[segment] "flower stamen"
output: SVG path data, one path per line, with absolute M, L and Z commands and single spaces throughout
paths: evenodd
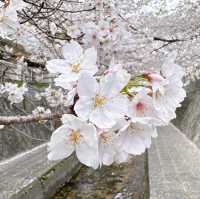
M 94 101 L 94 105 L 95 109 L 97 107 L 103 106 L 105 103 L 105 97 L 98 95 L 96 95 Z
M 103 143 L 107 143 L 109 140 L 109 136 L 107 134 L 103 133 L 100 135 L 100 137 Z
M 135 123 L 131 123 L 130 125 L 130 129 L 131 128 L 138 131 L 143 131 L 144 129 L 142 126 Z
M 160 98 L 162 95 L 161 91 L 159 90 L 157 90 L 155 94 L 156 99 Z
M 76 63 L 71 65 L 72 71 L 72 72 L 79 73 L 81 68 L 80 67 L 80 63 Z
M 70 139 L 73 144 L 77 144 L 81 137 L 80 133 L 78 131 L 74 130 L 72 130 L 70 135 Z

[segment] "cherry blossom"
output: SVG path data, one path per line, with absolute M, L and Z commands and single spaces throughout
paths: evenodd
M 153 98 L 147 94 L 150 92 L 149 89 L 143 89 L 137 93 L 130 102 L 129 109 L 129 115 L 131 118 L 133 122 L 139 122 L 144 124 L 148 124 L 161 125 L 162 123 L 163 122 L 159 120 L 158 113 L 155 108 L 153 102 Z
M 145 152 L 146 149 L 150 147 L 151 143 L 151 138 L 157 136 L 157 133 L 155 128 L 149 125 L 139 124 L 141 123 L 135 122 L 130 122 L 126 129 L 121 130 L 120 134 L 121 138 L 120 138 L 122 149 L 123 150 L 129 154 L 135 155 L 139 155 Z
M 55 132 L 53 132 L 49 145 L 49 151 L 48 158 L 51 160 L 58 160 L 63 159 L 69 157 L 75 150 L 76 154 L 76 155 L 79 160 L 79 161 L 88 166 L 92 167 L 96 169 L 98 166 L 99 161 L 98 158 L 98 138 L 96 130 L 94 126 L 83 121 L 79 118 L 69 114 L 65 114 L 64 116 L 63 114 L 62 121 L 63 125 L 58 128 Z
M 117 132 L 121 130 L 128 124 L 126 120 L 122 119 L 123 120 L 119 120 L 111 129 L 105 130 L 101 130 L 99 133 L 99 157 L 100 165 L 110 165 L 114 162 L 121 163 L 127 161 L 127 160 L 129 156 L 125 151 L 121 150 L 121 143 L 120 139 L 121 137 L 119 133 Z
M 115 22 L 115 17 L 114 17 L 109 20 L 105 19 L 98 21 L 98 24 L 91 22 L 84 24 L 83 23 L 82 31 L 85 33 L 84 38 L 83 40 L 85 44 L 88 44 L 96 46 L 98 42 L 99 43 L 102 45 L 105 44 L 109 42 L 116 42 L 119 37 L 120 33 L 122 33 L 123 32 L 121 28 L 119 29 L 116 23 Z
M 114 9 L 111 2 L 99 0 L 95 2 L 96 7 L 93 21 L 88 15 L 83 21 L 79 15 L 74 21 L 58 23 L 52 20 L 48 22 L 48 30 L 46 30 L 40 35 L 36 34 L 37 38 L 44 44 L 40 45 L 41 50 L 46 43 L 49 49 L 49 44 L 44 37 L 44 32 L 51 37 L 51 44 L 55 49 L 51 49 L 45 54 L 41 53 L 48 71 L 53 78 L 53 82 L 49 83 L 48 87 L 35 95 L 38 100 L 45 99 L 45 103 L 48 107 L 39 106 L 33 110 L 31 115 L 40 120 L 42 114 L 53 115 L 61 119 L 62 125 L 55 130 L 52 135 L 48 147 L 49 152 L 47 157 L 51 160 L 60 160 L 68 157 L 75 153 L 79 161 L 84 164 L 95 169 L 103 165 L 110 165 L 114 163 L 119 163 L 127 161 L 130 155 L 139 155 L 143 153 L 150 147 L 152 139 L 157 136 L 156 127 L 163 125 L 168 125 L 171 120 L 176 117 L 176 108 L 181 106 L 181 103 L 186 95 L 183 85 L 182 79 L 185 73 L 181 66 L 175 63 L 177 53 L 173 52 L 169 53 L 161 66 L 160 70 L 153 70 L 146 72 L 140 73 L 135 69 L 137 66 L 132 64 L 134 59 L 141 65 L 148 60 L 143 61 L 143 56 L 138 56 L 137 49 L 134 48 L 137 43 L 130 40 L 131 37 L 138 38 L 140 44 L 143 45 L 143 38 L 139 35 L 144 35 L 146 41 L 152 40 L 152 34 L 149 40 L 148 29 L 130 25 L 123 16 L 119 17 L 118 9 Z M 0 14 L 0 37 L 10 37 L 10 31 L 19 31 L 19 24 L 17 14 L 17 10 L 23 7 L 22 1 L 11 0 L 7 0 L 1 3 Z M 11 83 L 10 80 L 0 85 L 0 94 L 7 97 L 11 104 L 22 102 L 25 94 L 28 90 L 25 83 L 21 86 Z M 16 59 L 17 71 L 21 75 L 24 66 L 29 67 L 32 56 L 20 55 L 20 59 Z M 5 46 L 6 54 L 15 54 L 15 47 Z M 36 42 L 36 40 L 25 36 L 31 40 L 26 47 Z M 43 81 L 43 75 L 34 78 L 38 81 Z M 71 114 L 62 114 L 66 111 L 70 111 Z M 61 31 L 61 27 L 65 27 L 65 32 Z M 38 25 L 37 21 L 30 20 Z M 131 70 L 128 62 L 131 61 Z M 33 72 L 42 70 L 38 68 Z M 39 49 L 34 47 L 34 52 Z M 130 52 L 130 47 L 135 50 Z M 128 56 L 124 56 L 124 50 Z M 65 10 L 61 6 L 60 10 Z M 71 18 L 67 16 L 63 19 Z M 32 84 L 32 80 L 27 85 Z M 4 78 L 2 73 L 2 82 Z M 44 122 L 47 121 L 45 116 Z M 131 71 L 131 74 L 126 71 Z M 100 12 L 98 16 L 97 11 Z
M 45 109 L 44 107 L 38 106 L 37 108 L 32 111 L 32 113 L 33 115 L 44 114 L 44 113 L 49 114 L 51 113 L 51 110 L 49 109 Z
M 121 90 L 125 87 L 128 82 L 130 77 L 128 74 L 124 76 L 118 73 L 109 74 L 102 78 L 98 84 L 95 78 L 85 72 L 80 78 L 78 82 L 78 86 L 77 90 L 80 99 L 79 99 L 74 108 L 77 115 L 85 120 L 88 120 L 93 123 L 100 128 L 110 128 L 116 124 L 116 120 L 122 118 L 127 112 L 128 104 L 127 97 L 121 94 Z
M 84 33 L 85 34 L 83 38 L 83 41 L 85 45 L 89 45 L 96 46 L 99 40 L 98 39 L 98 27 L 95 23 L 91 22 L 88 23 L 84 24 L 83 25 L 82 30 Z
M 23 2 L 21 0 L 17 1 L 13 0 L 8 0 L 4 2 L 1 2 L 0 5 L 0 35 L 3 37 L 7 37 L 11 30 L 12 31 L 16 31 L 19 26 L 19 24 L 17 14 L 17 10 L 22 8 L 23 6 Z
M 64 106 L 70 106 L 74 104 L 75 97 L 77 93 L 77 88 L 74 88 L 68 92 L 67 95 L 64 96 Z
M 64 96 L 62 90 L 63 89 L 54 89 L 50 87 L 48 87 L 43 94 L 43 97 L 44 95 L 46 99 L 49 105 L 49 106 L 54 107 L 56 107 L 63 104 L 63 100 Z
M 53 22 L 51 22 L 50 25 L 50 30 L 53 36 L 55 35 L 58 30 L 56 24 Z
M 112 131 L 106 131 L 108 132 L 103 132 L 100 134 L 99 143 L 99 152 L 100 166 L 101 164 L 109 166 L 110 165 L 114 162 L 121 163 L 127 161 L 128 157 L 128 153 L 122 150 L 120 150 L 120 136 L 114 132 Z
M 181 79 L 183 76 L 184 72 L 182 68 L 173 62 L 176 56 L 176 53 L 172 52 L 174 53 L 169 54 L 161 68 L 161 74 L 147 74 L 148 78 L 152 85 L 152 92 L 154 106 L 157 111 L 158 111 L 160 119 L 162 120 L 164 124 L 168 124 L 170 120 L 174 119 L 176 116 L 176 108 L 181 106 L 180 104 L 184 99 L 186 95 L 186 93 L 184 89 L 183 88 L 183 84 Z
M 105 72 L 105 74 L 110 73 L 118 72 L 119 71 L 124 72 L 125 71 L 126 73 L 126 70 L 123 69 L 123 65 L 120 63 L 115 63 L 115 61 L 114 57 L 113 57 L 110 63 L 109 67 Z
M 161 67 L 161 72 L 162 76 L 166 78 L 169 81 L 175 83 L 176 86 L 182 87 L 183 85 L 182 79 L 185 73 L 185 72 L 182 67 L 175 63 L 175 60 L 177 56 L 177 52 L 176 51 L 172 51 L 174 52 L 169 53 L 166 58 L 162 66 Z
M 82 72 L 87 72 L 93 75 L 97 72 L 97 64 L 96 66 L 97 58 L 97 53 L 95 49 L 96 48 L 89 48 L 84 52 L 83 48 L 82 48 L 77 42 L 73 41 L 69 43 L 64 45 L 62 49 L 64 59 L 54 59 L 47 62 L 47 68 L 49 72 L 54 73 L 58 73 L 61 75 L 55 79 L 55 82 L 57 86 L 61 86 L 65 89 L 69 89 L 73 85 L 69 84 L 72 83 L 76 82 L 79 78 Z
M 15 103 L 19 103 L 23 101 L 22 100 L 25 98 L 23 97 L 24 95 L 28 90 L 25 84 L 24 84 L 20 87 L 16 84 L 10 83 L 6 83 L 4 89 L 6 90 L 4 91 L 8 93 L 8 99 L 11 103 L 11 104 Z

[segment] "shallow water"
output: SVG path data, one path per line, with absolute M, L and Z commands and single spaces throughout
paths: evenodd
M 145 171 L 144 167 L 145 165 L 145 156 L 144 155 L 140 156 L 134 157 L 127 163 L 119 165 L 115 165 L 108 167 L 103 167 L 95 171 L 95 170 L 83 166 L 80 171 L 78 175 L 71 180 L 71 182 L 61 189 L 60 192 L 55 195 L 53 199 L 103 199 L 136 199 L 144 198 L 144 193 L 145 185 L 144 187 Z

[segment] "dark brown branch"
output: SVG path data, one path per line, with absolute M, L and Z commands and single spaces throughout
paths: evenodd
M 160 41 L 169 43 L 180 42 L 185 40 L 182 39 L 167 39 L 158 37 L 154 37 L 153 40 L 158 41 Z
M 156 52 L 165 47 L 173 43 L 187 41 L 183 39 L 167 39 L 159 37 L 153 37 L 154 42 L 155 41 L 158 41 L 165 42 L 163 45 L 158 48 L 154 49 L 151 53 Z

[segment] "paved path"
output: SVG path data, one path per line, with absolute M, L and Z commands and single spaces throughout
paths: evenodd
M 150 199 L 200 199 L 200 150 L 178 130 L 174 126 L 170 125 L 170 126 L 160 128 L 158 138 L 154 140 L 154 143 L 149 151 L 149 170 L 150 192 Z

